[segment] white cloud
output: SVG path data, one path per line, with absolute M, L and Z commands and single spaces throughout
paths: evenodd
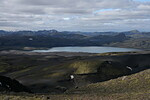
M 65 20 L 67 21 L 71 19 L 69 17 L 65 17 L 65 18 L 62 19 Z
M 27 29 L 28 30 L 49 29 L 67 30 L 94 31 L 116 31 L 136 29 L 147 31 L 150 31 L 149 26 L 150 28 L 150 2 L 137 2 L 133 0 L 0 0 L 0 29 L 15 30 Z

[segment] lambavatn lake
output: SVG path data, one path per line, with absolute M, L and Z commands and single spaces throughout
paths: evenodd
M 97 46 L 93 46 L 79 47 L 74 47 L 70 46 L 68 47 L 54 47 L 47 50 L 34 50 L 31 52 L 76 52 L 91 53 L 100 53 L 115 52 L 125 52 L 138 51 L 142 51 L 138 49 L 126 48 L 111 47 L 105 47 Z

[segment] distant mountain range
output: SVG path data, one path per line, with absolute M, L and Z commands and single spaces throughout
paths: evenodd
M 128 38 L 125 34 L 121 33 L 120 33 L 113 35 L 105 35 L 99 34 L 95 36 L 96 35 L 90 35 L 92 36 L 87 35 L 83 35 L 83 32 L 82 34 L 71 32 L 59 32 L 56 30 L 52 30 L 34 31 L 20 31 L 10 32 L 1 30 L 0 33 L 0 46 L 3 47 L 17 47 L 15 46 L 24 47 L 50 47 L 67 46 L 100 46 L 104 44 L 107 44 L 113 42 L 120 42 L 128 39 Z
M 51 36 L 56 35 L 64 35 L 68 34 L 66 35 L 73 34 L 78 34 L 87 36 L 91 36 L 104 35 L 116 35 L 120 33 L 122 33 L 126 35 L 136 35 L 134 34 L 138 35 L 136 34 L 150 35 L 150 32 L 141 32 L 137 30 L 126 31 L 122 32 L 112 32 L 114 31 L 110 32 L 87 32 L 73 31 L 64 31 L 50 30 L 46 30 L 32 31 L 8 31 L 0 30 L 0 36 L 3 35 L 13 34 L 22 35 L 27 35 L 25 36 L 34 35 L 53 35 Z
M 128 31 L 124 32 L 74 32 L 66 31 L 60 32 L 56 30 L 49 30 L 31 31 L 8 31 L 0 30 L 0 47 L 10 47 L 8 48 L 15 47 L 50 47 L 69 46 L 101 46 L 110 44 L 115 43 L 121 43 L 132 38 L 149 38 L 150 36 L 150 32 L 140 32 L 137 30 Z M 147 47 L 149 47 L 148 45 Z M 136 46 L 135 48 L 137 48 Z

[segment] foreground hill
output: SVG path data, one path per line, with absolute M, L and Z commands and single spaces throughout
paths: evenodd
M 73 94 L 77 94 L 81 96 L 80 98 L 87 98 L 95 99 L 114 100 L 149 100 L 150 98 L 150 69 L 143 71 L 132 75 L 120 77 L 116 79 L 111 80 L 104 82 L 99 83 L 91 84 L 87 86 L 76 89 L 71 90 L 66 93 Z M 82 97 L 81 95 L 85 95 L 85 97 L 84 96 Z
M 3 54 L 1 51 L 0 56 L 0 75 L 9 77 L 17 80 L 22 84 L 30 88 L 31 91 L 35 93 L 62 93 L 69 89 L 76 87 L 81 87 L 92 83 L 105 81 L 126 75 L 128 75 L 150 68 L 150 64 L 149 59 L 150 59 L 150 55 L 149 53 L 145 54 L 131 53 L 116 53 L 94 54 L 87 54 L 82 56 L 80 55 L 74 54 L 74 56 L 70 56 L 68 55 L 73 55 L 73 53 L 40 53 L 36 53 L 31 54 L 31 52 L 25 52 L 21 54 Z M 76 77 L 74 78 L 74 82 L 70 80 L 70 75 L 72 75 L 72 73 Z M 132 71 L 126 68 L 129 66 L 133 69 Z M 67 55 L 68 57 L 65 56 Z
M 71 93 L 84 94 L 95 94 L 104 96 L 109 95 L 114 95 L 114 94 L 119 96 L 119 95 L 124 97 L 119 97 L 122 98 L 127 98 L 124 96 L 127 96 L 129 98 L 127 95 L 128 94 L 129 96 L 129 94 L 134 96 L 138 98 L 137 99 L 141 98 L 137 96 L 141 95 L 141 97 L 145 97 L 145 98 L 149 97 L 150 99 L 150 95 L 148 97 L 148 94 L 150 94 L 150 73 L 150 69 L 148 69 L 143 71 L 132 75 L 119 77 L 119 78 L 111 80 L 104 82 L 92 84 L 76 89 L 74 89 L 67 92 L 73 94 Z
M 116 79 L 111 80 L 104 82 L 92 84 L 77 89 L 73 89 L 68 91 L 64 94 L 58 95 L 49 95 L 47 94 L 43 95 L 27 94 L 13 95 L 14 94 L 8 95 L 0 95 L 0 99 L 5 100 L 3 99 L 7 99 L 16 100 L 16 99 L 20 100 L 55 100 L 67 100 L 89 100 L 149 100 L 150 98 L 150 69 L 148 69 L 143 71 L 132 75 L 120 77 Z

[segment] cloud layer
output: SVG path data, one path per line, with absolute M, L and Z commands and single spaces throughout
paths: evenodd
M 68 30 L 75 31 L 122 31 L 136 29 L 143 31 L 150 31 L 150 2 L 142 2 L 142 0 L 89 0 L 0 0 L 0 29 L 3 30 L 41 30 L 45 29 L 47 30 L 52 29 L 56 29 L 62 31 Z

